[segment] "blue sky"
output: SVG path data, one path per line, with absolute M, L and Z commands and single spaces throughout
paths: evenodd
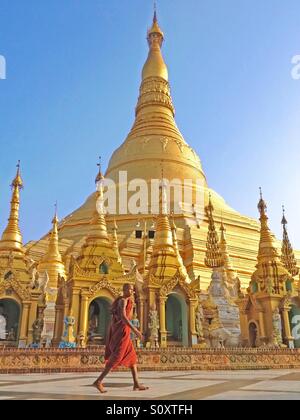
M 113 151 L 123 142 L 133 123 L 141 70 L 147 56 L 146 29 L 151 23 L 153 8 L 151 0 L 0 0 L 0 52 L 7 60 L 7 79 L 0 82 L 0 229 L 4 228 L 8 214 L 10 195 L 9 185 L 15 173 L 16 160 L 21 159 L 25 188 L 22 194 L 21 225 L 25 241 L 40 238 L 50 227 L 54 202 L 58 199 L 60 217 L 65 216 L 79 206 L 93 190 L 97 158 L 101 153 L 105 168 Z M 292 57 L 300 53 L 300 0 L 158 0 L 159 22 L 165 33 L 164 56 L 169 68 L 172 93 L 177 112 L 176 120 L 187 141 L 200 155 L 210 186 L 223 196 L 230 205 L 243 213 L 257 218 L 258 187 L 262 186 L 269 206 L 270 226 L 281 237 L 281 205 L 286 204 L 290 236 L 295 246 L 300 249 L 299 211 L 300 207 L 299 178 L 300 82 L 291 78 Z

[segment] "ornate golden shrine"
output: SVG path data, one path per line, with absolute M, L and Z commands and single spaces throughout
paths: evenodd
M 242 339 L 245 346 L 258 347 L 262 346 L 293 347 L 295 339 L 291 333 L 289 314 L 293 297 L 299 299 L 299 287 L 295 280 L 295 276 L 299 273 L 293 251 L 289 240 L 286 228 L 287 222 L 284 215 L 282 222 L 284 229 L 282 252 L 281 259 L 276 246 L 274 235 L 272 235 L 268 226 L 268 218 L 266 212 L 267 206 L 261 194 L 261 198 L 259 202 L 258 207 L 260 214 L 261 230 L 258 257 L 258 263 L 250 283 L 246 297 L 239 300 L 241 325 Z

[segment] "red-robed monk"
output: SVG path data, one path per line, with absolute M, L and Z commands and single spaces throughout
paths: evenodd
M 133 391 L 144 391 L 149 389 L 139 383 L 137 368 L 137 356 L 132 342 L 130 337 L 131 329 L 141 341 L 142 339 L 142 333 L 130 323 L 133 312 L 133 302 L 134 290 L 133 286 L 129 284 L 125 284 L 123 287 L 123 296 L 116 299 L 112 306 L 112 321 L 107 342 L 105 356 L 106 365 L 104 371 L 94 383 L 93 385 L 102 393 L 106 392 L 103 385 L 103 381 L 110 371 L 120 366 L 124 366 L 130 368 L 132 373 L 134 384 Z

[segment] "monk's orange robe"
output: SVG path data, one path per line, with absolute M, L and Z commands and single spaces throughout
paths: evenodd
M 123 366 L 131 368 L 133 365 L 137 364 L 137 356 L 132 342 L 130 337 L 131 329 L 122 319 L 122 316 L 120 308 L 120 297 L 114 303 L 112 307 L 112 321 L 109 332 L 105 354 L 105 361 L 114 369 L 119 366 Z M 126 309 L 127 318 L 130 320 L 132 315 L 133 302 L 128 298 Z

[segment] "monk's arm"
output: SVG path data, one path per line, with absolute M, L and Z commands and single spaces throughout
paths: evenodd
M 139 330 L 132 325 L 127 317 L 126 311 L 126 307 L 127 301 L 124 299 L 122 299 L 120 303 L 121 307 L 121 313 L 122 321 L 131 328 L 131 329 L 140 339 L 141 335 L 141 334 Z

